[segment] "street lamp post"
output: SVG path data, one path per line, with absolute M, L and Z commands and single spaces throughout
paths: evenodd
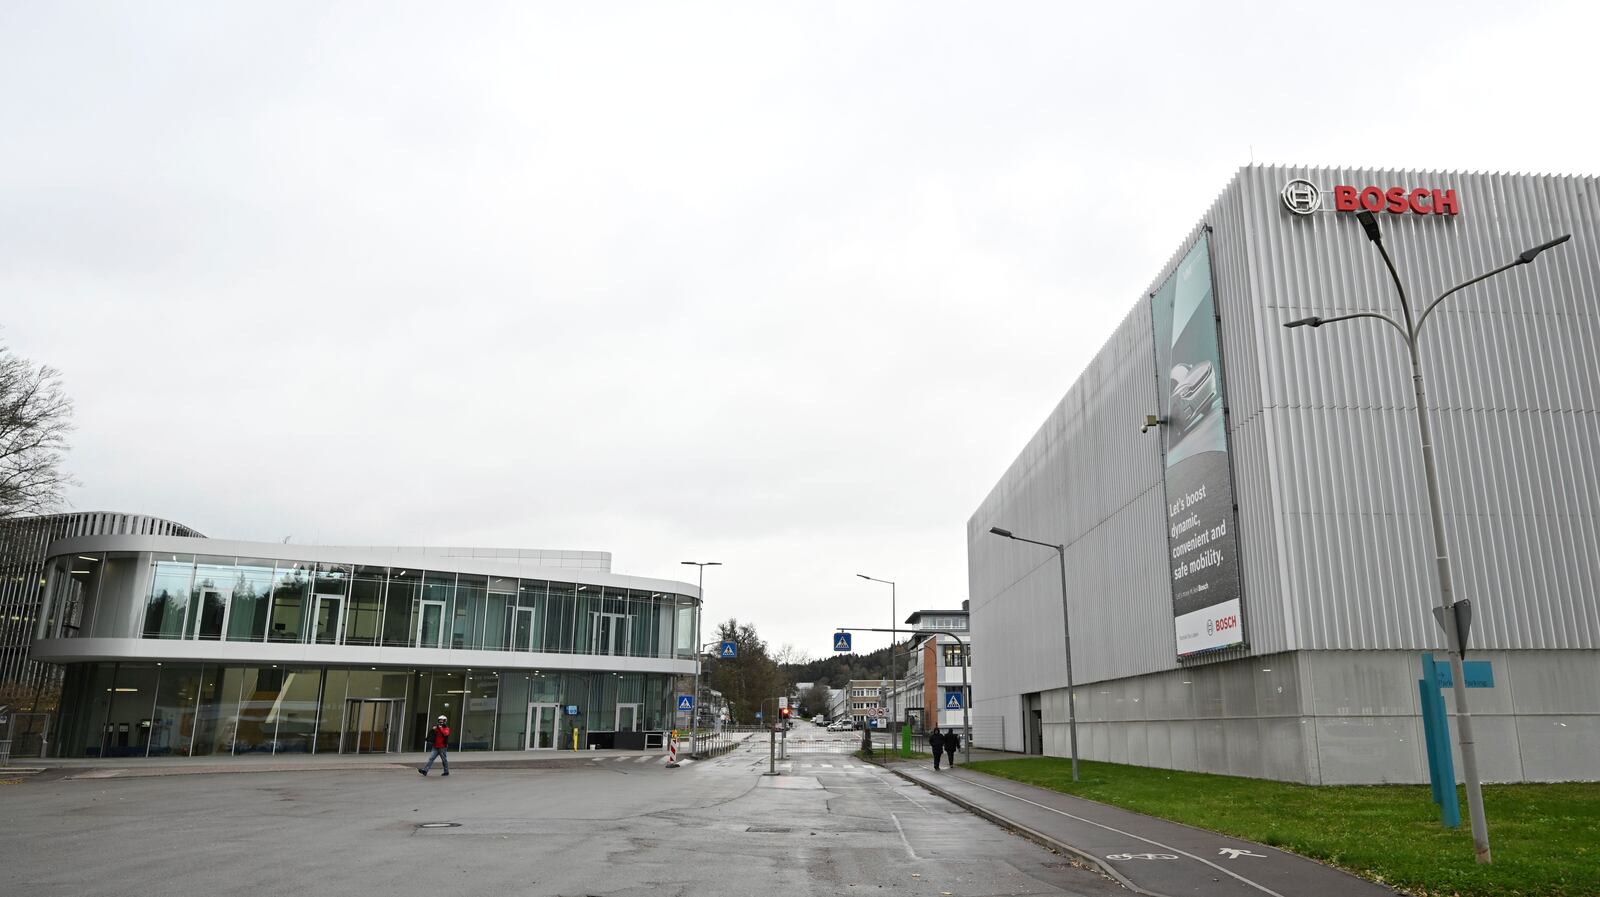
M 898 688 L 898 670 L 895 662 L 894 651 L 896 634 L 893 629 L 898 623 L 896 608 L 896 586 L 895 582 L 876 578 L 858 573 L 858 577 L 871 581 L 889 584 L 891 588 L 891 640 L 889 657 L 893 687 L 889 693 L 891 702 Z M 895 716 L 891 711 L 891 720 Z
M 1078 744 L 1076 725 L 1075 698 L 1066 576 L 1064 556 L 1065 545 L 1042 542 L 1015 535 L 1010 531 L 997 526 L 990 529 L 990 533 L 1006 538 L 1050 548 L 1057 551 L 1060 571 L 1068 699 L 1070 748 L 1073 781 L 1079 781 Z
M 698 566 L 698 586 L 700 605 L 695 616 L 695 643 L 700 647 L 700 626 L 704 608 L 703 574 L 706 566 L 720 566 L 721 562 L 682 561 L 681 564 Z M 694 698 L 690 722 L 691 744 L 700 713 L 700 682 L 702 663 L 702 654 L 697 650 L 695 657 Z
M 1540 253 L 1570 240 L 1570 233 L 1521 252 L 1515 260 L 1445 291 L 1414 318 L 1406 294 L 1391 258 L 1383 244 L 1377 219 L 1370 211 L 1362 211 L 1357 217 L 1367 237 L 1378 249 L 1397 290 L 1403 314 L 1404 325 L 1387 315 L 1374 312 L 1361 312 L 1325 318 L 1314 316 L 1287 322 L 1285 328 L 1312 327 L 1359 318 L 1372 318 L 1385 322 L 1399 332 L 1408 350 L 1415 394 L 1417 422 L 1424 468 L 1438 578 L 1438 608 L 1434 611 L 1445 634 L 1453 681 L 1452 688 L 1458 724 L 1458 734 L 1476 858 L 1479 863 L 1492 862 L 1478 768 L 1471 715 L 1467 703 L 1463 659 L 1467 635 L 1458 606 L 1466 602 L 1455 600 L 1445 542 L 1441 500 L 1419 353 L 1419 335 L 1430 313 L 1450 295 L 1515 267 L 1531 263 Z

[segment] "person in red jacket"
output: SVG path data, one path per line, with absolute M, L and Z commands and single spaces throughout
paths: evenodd
M 446 716 L 442 715 L 438 717 L 437 724 L 429 730 L 427 737 L 427 743 L 432 752 L 425 766 L 418 769 L 419 774 L 426 776 L 431 769 L 435 759 L 442 761 L 443 775 L 448 777 L 449 771 L 447 751 L 448 747 L 448 740 L 451 733 Z

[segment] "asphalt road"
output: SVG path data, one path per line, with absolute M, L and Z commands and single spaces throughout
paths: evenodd
M 758 741 L 713 760 L 668 769 L 654 759 L 607 759 L 556 768 L 476 768 L 460 763 L 448 779 L 387 767 L 92 779 L 45 778 L 4 786 L 0 798 L 6 816 L 0 856 L 7 891 L 32 896 L 155 893 L 167 896 L 228 894 L 317 895 L 599 895 L 623 897 L 879 894 L 912 895 L 1108 895 L 1129 893 L 1103 877 L 978 818 L 910 783 L 847 755 L 858 740 L 814 738 L 769 777 L 767 744 Z

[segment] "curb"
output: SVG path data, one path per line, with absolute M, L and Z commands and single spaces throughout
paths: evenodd
M 887 765 L 879 764 L 889 771 L 974 814 L 1053 851 L 1070 854 L 1087 862 L 1107 877 L 1115 881 L 1132 892 L 1150 897 L 1172 897 L 1161 892 L 1151 891 L 1138 886 L 1109 865 L 1101 858 L 979 806 L 946 790 Z

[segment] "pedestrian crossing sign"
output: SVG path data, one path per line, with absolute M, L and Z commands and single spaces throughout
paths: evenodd
M 852 649 L 851 644 L 852 638 L 852 634 L 847 632 L 840 632 L 835 635 L 833 648 L 837 652 L 850 652 Z
M 719 657 L 726 659 L 733 659 L 737 657 L 737 644 L 733 641 L 722 641 L 720 648 Z
M 948 710 L 957 710 L 962 709 L 962 702 L 961 693 L 956 691 L 950 691 L 947 695 L 944 708 Z
M 684 712 L 692 711 L 694 707 L 694 698 L 690 695 L 679 695 L 677 709 Z

